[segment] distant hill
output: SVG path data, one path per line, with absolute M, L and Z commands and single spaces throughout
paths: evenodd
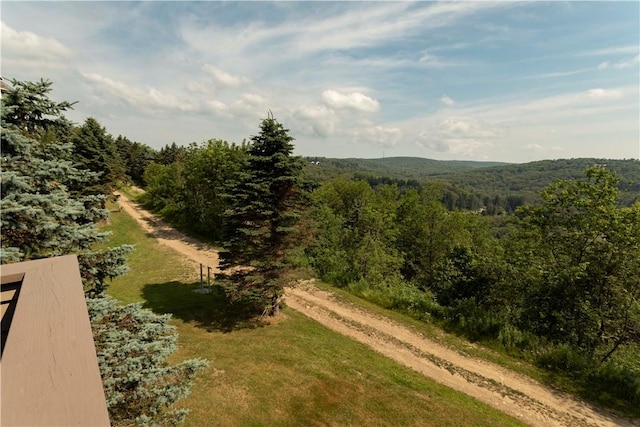
M 361 176 L 384 177 L 395 179 L 423 181 L 438 176 L 463 172 L 474 169 L 505 165 L 509 163 L 495 162 L 453 161 L 442 161 L 416 157 L 395 157 L 371 159 L 348 158 L 344 159 L 317 157 L 308 157 L 304 159 L 314 163 L 314 167 L 309 171 L 311 176 L 320 180 L 346 174 L 357 174 Z
M 539 199 L 538 194 L 548 185 L 562 179 L 579 179 L 585 177 L 584 173 L 586 169 L 594 165 L 601 165 L 616 172 L 621 179 L 620 189 L 627 189 L 636 201 L 640 195 L 640 160 L 620 160 L 585 158 L 576 159 L 548 160 L 519 164 L 513 164 L 463 171 L 452 174 L 443 174 L 433 177 L 465 188 L 473 192 L 506 197 L 513 195 L 522 196 L 525 202 L 532 202 Z M 627 204 L 631 200 L 626 200 Z
M 319 182 L 339 176 L 367 179 L 372 184 L 397 182 L 401 185 L 414 186 L 436 181 L 445 183 L 445 202 L 452 208 L 476 209 L 483 206 L 493 205 L 492 213 L 501 210 L 511 211 L 520 204 L 538 202 L 540 190 L 560 179 L 573 179 L 584 178 L 584 173 L 587 168 L 596 164 L 604 166 L 616 172 L 621 178 L 621 188 L 629 191 L 623 200 L 626 205 L 640 199 L 640 161 L 632 159 L 624 160 L 585 158 L 537 161 L 523 164 L 514 164 L 495 162 L 453 161 L 442 161 L 413 157 L 394 157 L 378 159 L 362 159 L 352 158 L 346 159 L 307 157 L 306 160 L 313 164 L 308 169 L 308 175 L 314 181 Z

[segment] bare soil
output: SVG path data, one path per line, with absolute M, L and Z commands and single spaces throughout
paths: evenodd
M 384 355 L 444 385 L 473 397 L 532 426 L 632 426 L 636 424 L 598 409 L 570 395 L 552 389 L 528 377 L 487 361 L 461 353 L 425 337 L 418 332 L 383 316 L 337 299 L 332 292 L 320 290 L 313 285 L 313 281 L 306 281 L 285 289 L 286 305 L 302 313 L 329 328 L 364 344 Z M 129 200 L 124 194 L 120 194 L 119 202 L 122 209 L 134 218 L 149 233 L 161 243 L 179 252 L 190 262 L 212 267 L 212 272 L 218 272 L 218 251 L 175 230 L 167 224 Z

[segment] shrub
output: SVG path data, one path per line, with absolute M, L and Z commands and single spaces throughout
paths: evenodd
M 189 394 L 195 374 L 207 366 L 209 362 L 199 359 L 191 359 L 174 366 L 168 364 L 165 359 L 176 350 L 177 335 L 174 327 L 168 324 L 171 315 L 157 315 L 148 310 L 142 309 L 140 304 L 119 305 L 116 299 L 108 297 L 87 300 L 99 364 L 107 399 L 107 404 L 112 425 L 136 425 L 140 426 L 157 425 L 176 425 L 183 421 L 189 410 L 183 409 L 169 409 L 173 403 Z

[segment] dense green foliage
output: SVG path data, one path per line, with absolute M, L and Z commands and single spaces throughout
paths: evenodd
M 396 184 L 401 191 L 406 188 L 417 188 L 429 182 L 440 182 L 442 186 L 441 200 L 448 209 L 482 210 L 485 214 L 492 215 L 504 213 L 513 213 L 518 206 L 540 202 L 540 192 L 547 186 L 560 179 L 579 179 L 583 174 L 585 169 L 595 164 L 606 165 L 608 169 L 617 172 L 621 178 L 618 189 L 630 191 L 622 193 L 621 202 L 628 206 L 639 199 L 640 183 L 640 161 L 636 160 L 591 159 L 587 158 L 537 161 L 523 164 L 508 164 L 492 162 L 439 161 L 427 159 L 404 157 L 394 157 L 379 159 L 337 159 L 336 158 L 306 158 L 310 162 L 309 175 L 314 182 L 319 183 L 339 177 L 365 180 L 375 187 L 381 184 Z
M 602 360 L 606 360 L 620 345 L 632 341 L 640 342 L 640 202 L 628 208 L 618 208 L 617 176 L 604 168 L 592 168 L 587 170 L 588 181 L 561 181 L 542 192 L 543 204 L 523 208 L 518 211 L 517 234 L 514 238 L 527 244 L 529 251 L 520 254 L 522 261 L 518 266 L 522 284 L 521 294 L 527 302 L 523 312 L 522 327 L 556 342 L 565 343 L 583 353 L 592 354 L 603 353 Z
M 494 206 L 499 209 L 514 213 L 515 208 L 525 203 L 529 204 L 542 202 L 540 193 L 549 185 L 558 180 L 573 180 L 582 178 L 586 169 L 594 165 L 602 165 L 618 174 L 620 181 L 617 186 L 619 190 L 623 190 L 620 202 L 628 206 L 640 198 L 640 161 L 632 159 L 626 160 L 582 158 L 578 159 L 544 160 L 529 163 L 497 166 L 488 168 L 469 170 L 461 173 L 442 175 L 435 177 L 466 189 L 487 198 L 484 203 L 488 209 Z
M 123 164 L 125 177 L 137 185 L 145 186 L 144 175 L 145 169 L 157 156 L 156 152 L 148 146 L 138 142 L 132 142 L 127 138 L 119 135 L 114 141 L 118 155 Z
M 627 207 L 622 206 L 616 174 L 603 167 L 587 169 L 587 180 L 561 180 L 541 193 L 542 204 L 520 207 L 517 216 L 503 220 L 478 213 L 448 210 L 442 202 L 440 185 L 428 185 L 419 190 L 398 191 L 397 187 L 381 186 L 374 190 L 367 182 L 338 179 L 325 183 L 314 192 L 316 237 L 307 250 L 310 264 L 323 280 L 349 289 L 386 307 L 403 309 L 419 318 L 431 317 L 475 340 L 489 340 L 551 368 L 578 376 L 580 381 L 598 381 L 610 395 L 631 405 L 640 403 L 640 365 L 628 361 L 638 357 L 640 338 L 640 203 Z
M 64 139 L 73 133 L 72 126 L 63 116 L 63 112 L 70 107 L 69 103 L 56 103 L 47 98 L 52 83 L 44 81 L 34 83 L 13 81 L 13 87 L 2 96 L 2 198 L 0 205 L 2 216 L 2 262 L 17 261 L 75 253 L 79 255 L 86 292 L 95 295 L 101 293 L 107 285 L 106 279 L 122 274 L 125 270 L 124 257 L 132 248 L 125 246 L 102 251 L 93 251 L 92 247 L 98 242 L 104 241 L 108 235 L 98 230 L 98 223 L 108 217 L 108 212 L 100 207 L 104 200 L 104 195 L 87 193 L 81 189 L 91 187 L 100 179 L 99 174 L 75 166 L 73 162 L 73 145 Z
M 289 131 L 273 118 L 269 117 L 261 122 L 259 134 L 251 138 L 247 148 L 246 166 L 242 171 L 237 182 L 227 182 L 228 208 L 226 213 L 230 234 L 225 246 L 226 251 L 221 254 L 222 285 L 231 301 L 241 301 L 249 304 L 264 315 L 274 315 L 279 312 L 285 283 L 282 276 L 288 268 L 291 248 L 295 245 L 296 225 L 300 219 L 305 197 L 301 182 L 303 162 L 299 158 L 292 156 L 293 146 Z
M 75 128 L 71 136 L 70 141 L 73 147 L 73 153 L 72 160 L 81 168 L 95 172 L 98 178 L 90 185 L 77 190 L 90 194 L 109 194 L 112 185 L 123 178 L 125 172 L 123 163 L 117 152 L 117 149 L 112 137 L 107 133 L 105 128 L 100 125 L 97 120 L 89 117 L 81 127 Z
M 76 129 L 62 115 L 72 104 L 54 102 L 47 97 L 51 89 L 51 82 L 22 82 L 13 80 L 10 88 L 2 91 L 2 198 L 0 202 L 2 233 L 1 262 L 5 263 L 74 253 L 78 255 L 93 328 L 111 421 L 115 425 L 130 425 L 131 420 L 143 425 L 180 421 L 182 412 L 165 412 L 167 407 L 188 393 L 194 373 L 203 367 L 202 361 L 194 360 L 170 367 L 164 359 L 175 350 L 175 333 L 167 324 L 168 318 L 141 309 L 139 305 L 118 306 L 115 301 L 105 298 L 103 292 L 107 286 L 107 280 L 126 272 L 125 257 L 134 247 L 127 245 L 101 250 L 94 250 L 97 243 L 104 242 L 109 234 L 98 231 L 98 224 L 108 218 L 109 212 L 100 206 L 105 204 L 106 192 L 118 176 L 118 163 L 114 145 L 105 130 L 94 119 L 88 119 L 84 126 Z M 93 170 L 83 168 L 90 164 Z
M 166 146 L 158 156 L 158 163 L 152 161 L 145 170 L 146 193 L 142 200 L 147 206 L 159 212 L 167 219 L 181 227 L 213 241 L 222 242 L 226 239 L 228 231 L 225 212 L 228 208 L 229 200 L 227 192 L 239 179 L 239 175 L 246 165 L 246 147 L 228 143 L 221 140 L 210 140 L 200 145 L 193 144 L 181 150 L 174 146 Z M 160 162 L 167 161 L 166 165 Z
M 415 157 L 392 157 L 377 159 L 341 159 L 318 157 L 307 157 L 306 160 L 314 164 L 310 171 L 310 175 L 317 180 L 322 180 L 356 172 L 362 176 L 375 177 L 386 177 L 405 180 L 416 180 L 422 182 L 427 178 L 440 175 L 461 173 L 478 168 L 485 168 L 495 166 L 504 165 L 504 163 L 494 162 L 452 161 L 441 161 Z

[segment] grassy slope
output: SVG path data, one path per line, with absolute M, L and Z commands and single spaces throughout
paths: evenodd
M 185 426 L 220 425 L 416 425 L 424 426 L 471 425 L 520 425 L 517 421 L 471 398 L 441 386 L 393 362 L 362 345 L 333 332 L 292 310 L 286 309 L 283 316 L 271 326 L 260 326 L 239 322 L 218 292 L 202 296 L 191 292 L 195 287 L 194 274 L 173 251 L 157 244 L 124 212 L 112 214 L 112 244 L 137 243 L 137 250 L 129 259 L 130 274 L 113 281 L 107 293 L 125 302 L 143 301 L 145 306 L 159 313 L 171 312 L 180 335 L 179 342 L 180 349 L 172 358 L 177 361 L 193 357 L 210 359 L 211 365 L 198 379 L 190 396 L 181 404 L 192 409 Z

